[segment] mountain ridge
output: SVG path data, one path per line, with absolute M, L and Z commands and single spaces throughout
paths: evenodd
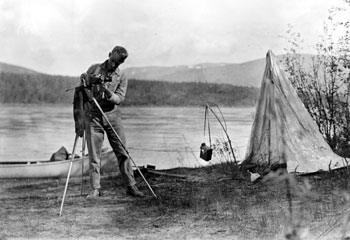
M 265 58 L 261 58 L 241 63 L 202 63 L 191 65 L 159 66 L 151 66 L 131 67 L 123 68 L 130 79 L 154 81 L 179 82 L 201 82 L 206 83 L 229 84 L 236 86 L 251 87 L 260 87 L 261 80 L 265 69 Z M 5 63 L 0 62 L 0 72 L 7 72 L 21 74 L 45 74 L 27 68 Z M 302 54 L 307 60 L 311 58 L 312 55 L 306 54 Z M 283 54 L 276 57 L 280 60 L 283 58 Z
M 172 67 L 149 66 L 141 67 L 131 67 L 124 69 L 130 79 L 135 79 L 152 80 L 176 82 L 205 82 L 223 84 L 231 84 L 236 86 L 255 87 L 259 87 L 265 66 L 265 58 L 254 60 L 242 63 L 218 63 L 187 65 Z
M 36 71 L 25 67 L 19 66 L 12 64 L 11 64 L 0 62 L 0 73 L 3 72 L 8 73 L 25 74 L 43 74 L 41 73 Z

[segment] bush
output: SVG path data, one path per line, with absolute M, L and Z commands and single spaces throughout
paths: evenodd
M 349 16 L 350 4 L 348 9 L 332 8 L 328 19 L 324 26 L 324 33 L 320 42 L 316 44 L 317 55 L 313 57 L 309 66 L 304 57 L 299 53 L 302 49 L 302 40 L 300 34 L 293 31 L 293 27 L 289 26 L 286 39 L 287 39 L 290 47 L 285 49 L 287 53 L 284 57 L 283 61 L 291 82 L 296 89 L 305 106 L 317 125 L 324 138 L 335 152 L 345 157 L 350 157 L 350 110 L 349 106 L 350 88 L 350 18 L 346 21 L 337 17 L 345 15 Z

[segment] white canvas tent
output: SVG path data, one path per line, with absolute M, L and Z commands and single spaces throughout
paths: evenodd
M 258 166 L 269 167 L 273 164 L 286 164 L 288 172 L 310 173 L 322 170 L 326 170 L 337 168 L 344 166 L 344 160 L 333 152 L 320 133 L 316 124 L 311 117 L 285 74 L 280 68 L 274 55 L 270 49 L 266 57 L 266 66 L 262 82 L 249 142 L 243 164 L 258 165 Z

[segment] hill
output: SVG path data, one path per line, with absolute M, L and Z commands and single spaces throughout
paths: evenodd
M 18 66 L 10 64 L 0 62 L 0 73 L 8 73 L 25 74 L 40 74 L 39 72 L 23 67 Z
M 265 64 L 265 60 L 264 58 L 240 64 L 220 63 L 209 63 L 193 65 L 173 66 L 168 67 L 156 66 L 134 67 L 125 68 L 124 70 L 130 79 L 154 81 L 179 82 L 200 82 L 207 83 L 230 84 L 237 86 L 259 87 Z M 31 74 L 29 75 L 43 74 L 27 68 L 0 62 L 0 73 Z
M 204 63 L 193 65 L 165 66 L 152 66 L 130 67 L 123 69 L 127 74 L 130 79 L 153 81 L 180 82 L 199 82 L 206 83 L 229 84 L 236 86 L 253 87 L 260 87 L 261 80 L 264 72 L 265 64 L 265 58 L 261 58 L 254 60 L 238 64 L 230 63 Z M 40 74 L 38 72 L 25 68 L 0 62 L 0 73 L 3 72 L 23 74 Z M 309 65 L 312 55 L 304 54 L 306 65 Z M 276 57 L 281 61 L 284 55 L 281 55 Z
M 253 70 L 249 71 L 249 69 L 259 69 L 260 65 L 263 66 L 263 59 L 246 64 L 240 64 L 236 65 L 228 64 L 201 64 L 193 67 L 189 66 L 159 67 L 133 68 L 126 69 L 130 76 L 128 91 L 124 105 L 131 106 L 141 105 L 164 106 L 191 106 L 201 104 L 199 96 L 203 96 L 208 100 L 216 103 L 222 106 L 253 106 L 258 92 L 257 88 L 247 86 L 259 85 L 252 83 L 255 78 L 260 82 L 261 77 L 253 77 L 258 71 Z M 40 73 L 29 69 L 4 63 L 0 63 L 0 103 L 72 103 L 73 95 L 73 91 L 67 92 L 64 89 L 71 89 L 78 85 L 79 77 L 57 76 Z M 232 83 L 228 84 L 224 79 L 231 75 L 231 79 L 238 79 L 244 83 L 250 82 L 248 84 Z M 239 69 L 247 70 L 248 74 L 240 73 Z M 211 81 L 214 77 L 218 77 L 215 81 Z M 246 80 L 248 75 L 251 80 Z M 232 77 L 235 74 L 239 76 Z
M 263 58 L 256 60 L 239 64 L 223 63 L 205 63 L 194 65 L 171 66 L 167 67 L 159 66 L 130 67 L 123 69 L 127 74 L 130 79 L 153 81 L 180 82 L 199 82 L 206 83 L 229 84 L 237 86 L 256 87 L 260 87 L 261 80 L 265 65 L 265 59 Z M 0 62 L 0 73 L 33 74 L 43 74 L 30 69 Z
M 221 63 L 219 64 L 201 64 L 185 66 L 163 67 L 158 67 L 154 66 L 148 67 L 132 67 L 125 69 L 128 76 L 135 79 L 154 80 L 174 82 L 204 82 L 223 84 L 231 84 L 236 86 L 259 87 L 265 66 L 265 59 L 259 59 L 254 61 L 238 64 Z
M 174 82 L 156 81 L 138 80 L 130 79 L 128 83 L 128 89 L 125 102 L 123 104 L 127 106 L 189 106 L 200 105 L 201 103 L 199 96 L 203 96 L 208 100 L 216 103 L 222 106 L 253 106 L 258 92 L 258 88 L 243 87 L 226 84 L 205 83 L 193 82 L 184 83 Z M 41 74 L 28 74 L 0 73 L 0 103 L 61 103 L 72 104 L 73 96 L 74 91 L 65 92 L 65 89 L 73 89 L 79 84 L 79 77 L 56 76 Z
M 266 62 L 265 63 L 265 58 L 258 59 L 238 64 L 226 63 L 209 63 L 203 64 L 166 67 L 155 66 L 135 67 L 130 67 L 125 70 L 130 78 L 148 80 L 154 80 L 174 82 L 203 82 L 223 84 L 230 84 L 235 86 L 254 87 L 260 87 L 261 82 Z M 302 55 L 305 60 L 305 67 L 309 66 L 311 61 L 312 55 L 306 54 Z M 280 61 L 283 59 L 283 55 L 277 56 Z

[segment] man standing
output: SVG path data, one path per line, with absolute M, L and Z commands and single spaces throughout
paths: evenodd
M 120 103 L 124 102 L 127 88 L 127 79 L 124 73 L 120 72 L 119 65 L 123 63 L 128 56 L 128 52 L 124 47 L 116 46 L 109 54 L 109 58 L 101 64 L 94 64 L 86 72 L 81 75 L 81 84 L 89 90 L 95 98 L 114 129 L 119 136 L 120 141 L 113 131 L 110 126 L 104 118 L 98 107 L 92 104 L 90 110 L 87 112 L 86 135 L 90 164 L 90 175 L 92 191 L 87 198 L 95 198 L 102 195 L 100 181 L 100 169 L 101 153 L 105 132 L 110 144 L 118 160 L 119 168 L 125 184 L 127 188 L 126 193 L 135 197 L 144 197 L 144 195 L 136 186 L 136 182 L 134 177 L 130 159 L 124 147 L 126 144 L 126 140 L 123 125 L 121 119 Z

